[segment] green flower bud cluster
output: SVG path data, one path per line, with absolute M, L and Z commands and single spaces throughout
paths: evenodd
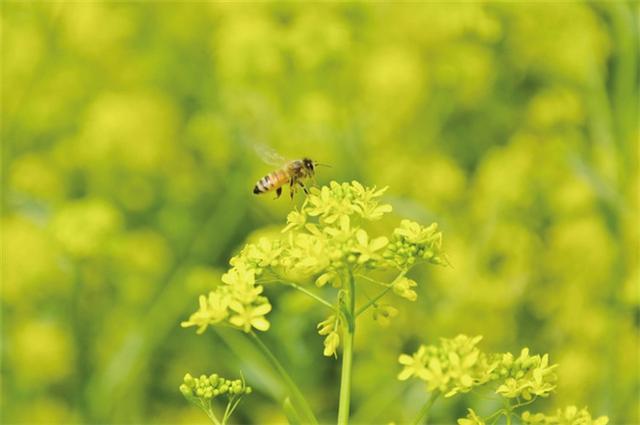
M 438 231 L 438 225 L 435 223 L 425 227 L 411 220 L 402 220 L 399 227 L 393 231 L 393 236 L 383 255 L 386 260 L 392 262 L 398 268 L 402 270 L 406 270 L 418 263 L 425 262 L 444 266 L 450 264 L 446 256 L 442 250 L 442 233 Z
M 607 425 L 610 419 L 606 416 L 601 416 L 597 418 L 593 418 L 586 407 L 582 409 L 578 409 L 577 407 L 572 405 L 562 409 L 558 409 L 555 415 L 549 416 L 539 413 L 533 414 L 526 410 L 521 416 L 524 425 Z
M 491 380 L 495 364 L 490 363 L 488 356 L 480 351 L 475 345 L 483 338 L 479 336 L 472 338 L 462 334 L 452 339 L 441 339 L 440 345 L 421 346 L 412 356 L 405 354 L 400 355 L 399 361 L 404 367 L 397 378 L 401 380 L 405 380 L 411 377 L 416 377 L 426 382 L 428 391 L 440 391 L 447 397 L 470 391 L 473 387 L 481 385 Z
M 229 397 L 240 395 L 249 394 L 252 392 L 252 388 L 246 385 L 243 380 L 239 379 L 233 380 L 226 379 L 215 373 L 209 376 L 203 375 L 198 378 L 194 378 L 191 374 L 187 373 L 184 377 L 183 382 L 179 388 L 182 394 L 187 398 L 194 397 L 205 400 L 209 400 L 221 395 L 226 395 Z
M 383 254 L 384 258 L 392 263 L 398 268 L 402 270 L 406 270 L 419 262 L 428 262 L 439 265 L 448 265 L 448 261 L 442 249 L 442 233 L 437 230 L 438 228 L 436 223 L 432 223 L 430 226 L 426 227 L 410 220 L 402 220 L 400 226 L 394 230 L 392 239 Z
M 191 374 L 187 373 L 183 378 L 183 382 L 179 388 L 184 397 L 190 402 L 204 411 L 214 424 L 221 425 L 226 425 L 235 410 L 244 396 L 252 393 L 252 388 L 246 385 L 244 379 L 238 379 L 232 380 L 222 377 L 215 373 L 208 376 L 202 375 L 198 378 L 194 378 Z M 226 406 L 222 419 L 218 420 L 213 410 L 212 401 L 222 395 L 226 401 Z
M 240 262 L 222 276 L 223 285 L 219 286 L 207 296 L 203 295 L 199 296 L 199 308 L 188 320 L 181 323 L 182 327 L 198 326 L 197 332 L 202 333 L 206 330 L 207 326 L 217 324 L 223 321 L 248 333 L 253 328 L 263 331 L 268 330 L 270 325 L 264 316 L 271 310 L 271 306 L 267 298 L 260 295 L 264 287 L 256 284 L 255 269 L 250 269 Z
M 503 383 L 497 388 L 496 392 L 507 398 L 522 398 L 525 400 L 531 400 L 533 396 L 544 397 L 549 395 L 556 387 L 557 376 L 554 370 L 558 365 L 549 365 L 548 354 L 542 355 L 529 356 L 529 348 L 523 348 L 519 357 L 514 359 L 514 357 L 510 352 L 502 355 L 496 371 Z

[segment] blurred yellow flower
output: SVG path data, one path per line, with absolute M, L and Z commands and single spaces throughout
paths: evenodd
M 108 203 L 99 199 L 88 199 L 68 203 L 57 212 L 52 224 L 52 230 L 55 237 L 67 252 L 74 256 L 82 258 L 96 255 L 104 249 L 120 229 L 122 219 L 118 210 Z

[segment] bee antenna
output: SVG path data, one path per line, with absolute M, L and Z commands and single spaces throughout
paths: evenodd
M 331 168 L 333 167 L 331 165 L 317 162 L 315 162 L 314 166 L 323 166 Z

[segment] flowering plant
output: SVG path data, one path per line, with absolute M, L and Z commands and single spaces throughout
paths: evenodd
M 230 268 L 222 277 L 222 283 L 209 293 L 199 296 L 199 309 L 182 323 L 183 327 L 196 327 L 198 333 L 204 332 L 208 326 L 223 325 L 238 329 L 259 340 L 256 331 L 267 332 L 271 322 L 266 318 L 272 307 L 267 297 L 263 294 L 265 285 L 279 283 L 303 292 L 328 309 L 327 317 L 318 324 L 318 333 L 324 337 L 323 352 L 326 357 L 337 357 L 342 346 L 342 372 L 338 423 L 348 423 L 353 339 L 357 318 L 371 308 L 374 312 L 373 317 L 384 325 L 399 312 L 394 306 L 380 302 L 388 293 L 413 301 L 417 299 L 416 282 L 406 276 L 412 267 L 422 263 L 446 265 L 447 260 L 442 248 L 442 236 L 435 223 L 426 227 L 409 220 L 403 220 L 390 235 L 374 235 L 367 226 L 392 210 L 391 205 L 379 202 L 386 189 L 368 188 L 355 181 L 350 183 L 331 182 L 328 186 L 311 189 L 302 206 L 289 213 L 281 237 L 273 239 L 262 238 L 257 243 L 245 245 L 241 252 L 230 260 Z M 317 422 L 297 389 L 291 388 L 291 403 L 305 421 Z M 379 294 L 357 305 L 357 286 L 364 283 L 380 286 Z M 334 300 L 327 300 L 307 285 L 312 280 L 318 288 L 328 285 L 336 289 Z M 393 271 L 397 275 L 389 282 L 378 281 L 370 275 L 374 272 Z M 260 342 L 263 351 L 267 347 Z
M 338 424 L 347 424 L 349 420 L 351 375 L 354 335 L 357 321 L 365 311 L 372 310 L 374 319 L 384 326 L 400 312 L 391 304 L 381 302 L 388 294 L 416 302 L 418 283 L 406 275 L 419 264 L 448 265 L 447 257 L 442 248 L 442 235 L 436 223 L 425 226 L 410 220 L 402 220 L 390 234 L 374 234 L 371 224 L 393 210 L 391 205 L 379 201 L 386 189 L 368 188 L 355 181 L 341 184 L 334 182 L 320 188 L 312 188 L 301 206 L 290 212 L 280 237 L 262 238 L 255 243 L 248 244 L 230 260 L 230 269 L 222 276 L 221 283 L 208 293 L 199 296 L 199 308 L 181 326 L 197 328 L 197 333 L 202 333 L 210 326 L 224 326 L 234 328 L 250 336 L 281 377 L 289 392 L 283 406 L 291 422 L 316 424 L 317 420 L 302 393 L 255 331 L 266 332 L 271 327 L 267 316 L 273 307 L 263 290 L 270 284 L 283 284 L 301 292 L 328 310 L 327 315 L 317 326 L 318 334 L 324 337 L 323 352 L 324 356 L 337 358 L 340 352 L 342 362 L 338 417 Z M 419 415 L 417 423 L 423 419 L 439 394 L 449 397 L 492 383 L 498 385 L 494 392 L 509 401 L 508 408 L 499 411 L 510 420 L 513 410 L 548 394 L 555 389 L 555 365 L 549 365 L 548 356 L 531 356 L 525 348 L 517 358 L 510 354 L 484 354 L 476 346 L 482 337 L 469 338 L 461 335 L 453 339 L 443 339 L 439 346 L 422 346 L 412 355 L 401 354 L 399 361 L 404 367 L 397 378 L 404 380 L 415 377 L 425 381 L 431 397 Z M 194 388 L 202 393 L 197 404 L 207 412 L 211 412 L 210 395 L 216 395 L 212 386 L 218 381 L 204 376 L 191 387 L 186 378 L 181 390 L 189 398 Z M 474 411 L 470 409 L 468 417 L 459 420 L 460 425 L 485 423 Z M 361 285 L 377 285 L 378 293 L 372 297 L 361 297 Z M 528 414 L 522 415 L 522 420 L 537 424 L 552 417 Z M 381 273 L 394 274 L 387 282 L 374 278 Z M 230 401 L 225 416 L 237 406 L 236 401 Z M 326 288 L 332 288 L 333 298 L 326 298 Z M 599 419 L 596 425 L 607 423 Z M 581 419 L 585 414 L 576 413 Z

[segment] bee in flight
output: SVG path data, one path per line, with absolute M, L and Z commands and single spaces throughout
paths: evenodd
M 309 158 L 305 158 L 287 161 L 275 152 L 263 150 L 258 150 L 264 161 L 273 165 L 278 163 L 281 167 L 258 180 L 253 189 L 253 194 L 261 194 L 276 190 L 276 199 L 280 197 L 284 185 L 289 184 L 291 199 L 293 197 L 298 185 L 307 193 L 309 191 L 302 180 L 308 178 L 315 180 L 315 167 L 320 164 Z

